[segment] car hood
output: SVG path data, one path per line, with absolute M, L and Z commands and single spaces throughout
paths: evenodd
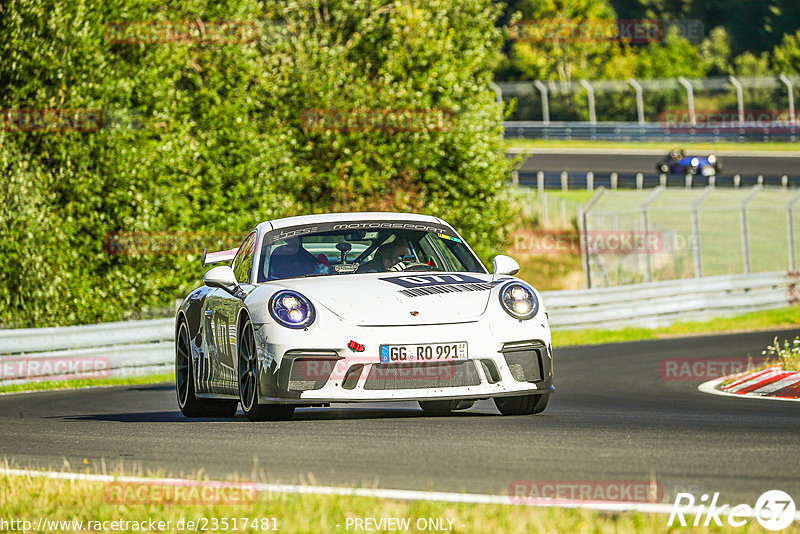
M 298 291 L 315 302 L 350 323 L 362 326 L 381 326 L 424 325 L 475 321 L 485 312 L 492 287 L 498 283 L 492 281 L 492 275 L 477 273 L 386 273 L 325 276 L 275 281 L 273 284 Z

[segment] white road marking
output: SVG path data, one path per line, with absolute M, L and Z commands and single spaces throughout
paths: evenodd
M 528 498 L 516 499 L 506 495 L 477 494 L 412 490 L 353 488 L 328 486 L 298 485 L 255 483 L 259 492 L 272 493 L 307 494 L 352 496 L 401 500 L 417 500 L 459 503 L 546 507 L 576 508 L 610 512 L 634 512 L 668 514 L 672 512 L 673 503 L 648 503 L 624 501 L 591 501 L 560 499 Z M 0 475 L 47 478 L 52 479 L 76 481 L 141 483 L 160 484 L 198 484 L 195 480 L 170 478 L 149 478 L 92 474 L 0 468 Z M 693 515 L 705 507 L 694 507 L 682 510 L 689 515 Z M 754 513 L 749 515 L 736 514 L 743 517 L 755 517 Z M 800 520 L 800 510 L 795 515 L 795 520 Z M 241 482 L 248 487 L 252 487 L 252 483 Z

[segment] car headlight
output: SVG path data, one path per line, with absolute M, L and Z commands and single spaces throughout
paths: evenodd
M 510 282 L 501 288 L 499 295 L 501 305 L 506 312 L 515 319 L 524 320 L 534 317 L 538 311 L 539 303 L 537 298 L 533 290 L 519 282 Z
M 709 155 L 707 159 L 708 159 L 709 164 L 713 165 L 715 164 L 717 160 L 716 156 L 712 155 Z
M 298 292 L 289 290 L 281 290 L 274 294 L 269 302 L 269 310 L 272 316 L 277 322 L 286 327 L 296 329 L 306 328 L 315 320 L 315 310 L 313 304 L 304 296 Z
M 699 159 L 697 158 L 692 158 L 691 160 L 691 164 L 693 167 L 697 167 L 699 164 Z

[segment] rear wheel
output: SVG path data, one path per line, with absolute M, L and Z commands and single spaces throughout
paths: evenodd
M 187 417 L 231 417 L 236 413 L 238 402 L 229 400 L 213 399 L 203 399 L 197 398 L 194 385 L 193 366 L 191 362 L 191 350 L 187 324 L 182 320 L 179 325 L 176 341 L 176 348 L 175 371 L 177 398 L 179 407 L 183 415 Z
M 669 170 L 669 166 L 665 164 L 661 164 L 658 168 L 657 170 L 661 173 L 664 174 L 668 174 L 670 169 Z
M 440 414 L 447 414 L 453 411 L 471 408 L 474 404 L 474 401 L 460 400 L 436 400 L 432 401 L 418 401 L 421 408 L 425 413 L 433 415 Z
M 541 413 L 547 406 L 550 394 L 545 392 L 544 394 L 525 395 L 509 397 L 495 397 L 494 400 L 496 406 L 502 415 L 528 415 Z
M 239 393 L 241 405 L 246 417 L 253 421 L 288 420 L 292 418 L 294 411 L 294 405 L 263 405 L 258 403 L 258 370 L 256 346 L 252 324 L 249 319 L 245 319 L 240 329 L 238 348 Z

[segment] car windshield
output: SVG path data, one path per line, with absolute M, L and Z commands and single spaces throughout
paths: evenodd
M 395 271 L 428 272 L 486 272 L 482 264 L 457 236 L 447 227 L 431 227 L 426 224 L 412 223 L 389 223 L 383 221 L 373 223 L 371 230 L 370 223 L 359 222 L 329 225 L 332 229 L 323 229 L 318 225 L 273 231 L 265 236 L 260 256 L 258 282 L 311 276 L 350 275 Z

